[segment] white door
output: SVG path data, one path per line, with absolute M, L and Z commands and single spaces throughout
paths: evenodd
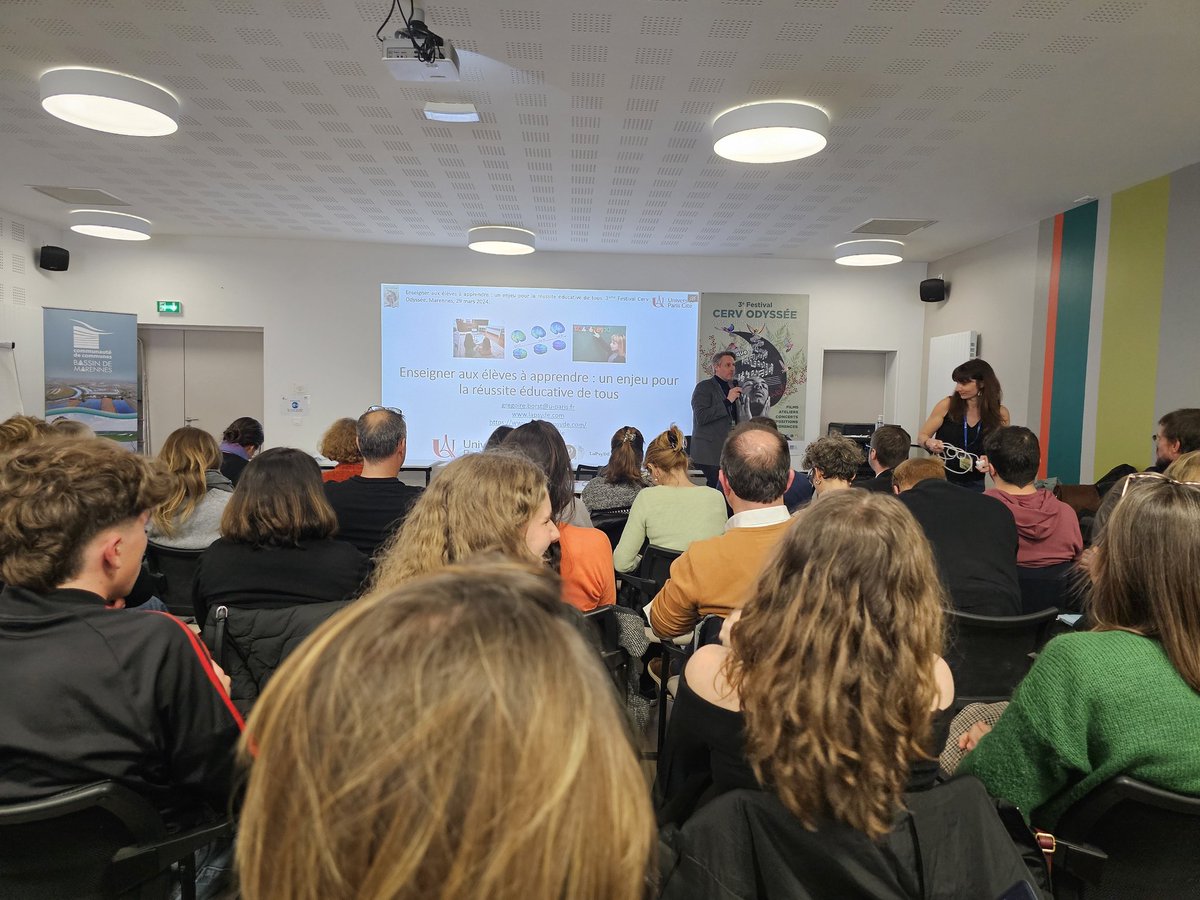
M 176 428 L 188 425 L 203 428 L 219 440 L 223 429 L 235 418 L 248 415 L 261 421 L 263 417 L 263 355 L 261 330 L 235 330 L 201 327 L 139 326 L 138 333 L 142 348 L 144 428 L 147 453 L 156 453 L 168 434 Z

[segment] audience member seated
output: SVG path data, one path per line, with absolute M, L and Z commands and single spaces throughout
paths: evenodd
M 874 836 L 889 829 L 901 792 L 931 787 L 938 767 L 932 757 L 944 742 L 954 682 L 941 654 L 943 596 L 930 549 L 909 513 L 892 498 L 857 491 L 831 495 L 798 514 L 772 555 L 745 607 L 731 616 L 722 632 L 726 644 L 701 646 L 684 668 L 655 787 L 661 822 L 683 822 L 699 804 L 729 790 L 773 784 L 789 809 L 807 822 L 828 813 Z M 859 785 L 855 795 L 829 787 Z
M 496 427 L 486 440 L 484 448 L 484 452 L 496 449 L 501 445 L 503 441 L 513 430 L 513 426 L 504 425 Z
M 1200 450 L 1200 408 L 1184 408 L 1169 412 L 1160 419 L 1155 437 L 1156 447 L 1156 462 L 1151 471 L 1164 472 L 1169 465 L 1185 453 Z
M 319 449 L 322 456 L 337 463 L 334 468 L 322 470 L 322 481 L 327 482 L 340 482 L 362 474 L 363 458 L 358 445 L 356 420 L 348 417 L 344 417 L 335 421 L 322 437 Z
M 413 504 L 422 492 L 421 488 L 404 484 L 397 479 L 406 455 L 406 423 L 401 412 L 392 408 L 372 407 L 356 420 L 357 444 L 363 460 L 362 473 L 340 481 L 327 482 L 325 494 L 336 515 L 340 538 L 350 543 L 367 556 L 373 556 L 403 522 Z
M 596 654 L 566 618 L 554 577 L 510 562 L 486 560 L 477 565 L 456 566 L 360 601 L 326 624 L 280 669 L 252 714 L 242 752 L 251 767 L 237 842 L 240 889 L 245 900 L 284 898 L 569 898 L 581 900 L 639 900 L 645 896 L 647 871 L 654 846 L 653 816 L 626 723 Z M 411 528 L 430 496 L 467 457 L 452 463 L 419 503 L 404 530 Z
M 204 549 L 219 538 L 222 515 L 232 495 L 233 483 L 220 472 L 221 452 L 216 441 L 209 433 L 195 427 L 184 427 L 175 430 L 166 438 L 158 455 L 159 460 L 174 479 L 172 491 L 166 502 L 154 510 L 147 528 L 149 539 L 156 544 L 179 549 Z
M 734 426 L 723 446 L 718 481 L 734 514 L 726 523 L 725 534 L 691 543 L 686 552 L 671 564 L 670 577 L 651 603 L 650 624 L 659 637 L 671 637 L 688 633 L 707 614 L 727 615 L 744 604 L 768 557 L 789 526 L 789 514 L 782 498 L 792 477 L 787 441 L 777 430 L 753 421 Z
M 64 416 L 58 416 L 50 424 L 50 434 L 54 436 L 81 439 L 92 438 L 96 436 L 95 431 L 82 421 L 71 419 Z
M 994 616 L 1020 615 L 1022 605 L 1016 560 L 1018 543 L 1017 530 L 1013 517 L 1000 501 L 947 481 L 943 463 L 938 457 L 902 461 L 893 471 L 894 490 L 918 522 L 931 543 L 941 576 L 954 607 L 961 612 Z
M 565 442 L 555 425 L 543 420 L 534 420 L 517 427 L 504 441 L 501 448 L 523 454 L 542 469 L 547 482 L 553 518 L 559 533 L 559 541 L 550 547 L 551 565 L 560 571 L 563 583 L 563 599 L 584 612 L 616 602 L 616 592 L 612 544 L 604 533 L 592 527 L 582 527 L 571 520 L 574 508 L 584 509 L 583 504 L 576 504 L 574 496 L 574 478 Z
M 631 572 L 637 567 L 645 543 L 671 550 L 684 551 L 694 541 L 714 537 L 723 533 L 727 517 L 725 499 L 719 491 L 692 483 L 688 476 L 688 459 L 684 446 L 684 437 L 679 428 L 673 426 L 652 440 L 645 454 L 645 463 L 654 486 L 641 490 L 633 502 L 629 517 L 613 555 L 616 571 Z
M 877 428 L 871 435 L 868 457 L 868 463 L 875 474 L 874 478 L 855 482 L 854 486 L 873 491 L 892 493 L 892 472 L 894 468 L 909 457 L 911 438 L 908 432 L 899 426 L 893 425 L 884 425 Z
M 1017 564 L 1022 567 L 1043 568 L 1075 561 L 1084 549 L 1078 517 L 1072 509 L 1047 490 L 1037 488 L 1034 483 L 1040 463 L 1040 447 L 1038 439 L 1029 429 L 1019 426 L 1004 426 L 987 435 L 984 442 L 986 462 L 996 486 L 984 492 L 986 496 L 997 499 L 1009 509 L 1016 523 L 1018 538 Z
M 1164 474 L 1176 481 L 1187 483 L 1200 483 L 1200 451 L 1190 451 L 1179 456 L 1167 467 Z
M 0 423 L 0 453 L 4 453 L 18 448 L 35 440 L 53 434 L 52 430 L 48 423 L 39 418 L 20 414 L 16 414 Z
M 644 439 L 640 431 L 632 426 L 623 426 L 612 436 L 610 459 L 597 476 L 588 481 L 583 490 L 580 498 L 591 514 L 603 510 L 629 509 L 640 491 L 646 486 L 641 470 L 643 461 Z
M 862 462 L 862 453 L 858 444 L 850 438 L 839 436 L 820 437 L 808 445 L 801 466 L 809 473 L 817 499 L 832 492 L 850 488 Z
M 242 472 L 248 463 L 260 450 L 264 440 L 264 434 L 262 424 L 250 417 L 238 417 L 223 432 L 220 447 L 222 458 L 220 470 L 235 486 L 238 482 Z
M 163 613 L 119 612 L 140 571 L 150 512 L 170 495 L 170 480 L 160 466 L 108 440 L 61 440 L 32 442 L 0 459 L 0 577 L 8 585 L 0 595 L 0 675 L 6 688 L 0 695 L 4 760 L 0 767 L 0 803 L 11 804 L 40 798 L 109 778 L 153 801 L 171 826 L 180 827 L 206 817 L 202 806 L 223 814 L 228 807 L 233 779 L 233 749 L 242 725 L 202 644 L 181 621 Z
M 273 448 L 256 457 L 246 469 L 225 510 L 221 527 L 222 536 L 201 555 L 193 583 L 193 600 L 198 621 L 205 623 L 216 605 L 247 606 L 266 604 L 287 605 L 345 600 L 356 596 L 368 572 L 368 559 L 347 542 L 333 539 L 338 523 L 322 491 L 319 467 L 310 455 L 294 448 Z
M 790 513 L 794 513 L 810 501 L 815 494 L 809 472 L 793 470 L 792 481 L 784 495 L 784 502 Z M 750 421 L 767 425 L 773 429 L 779 430 L 775 419 L 768 416 L 754 416 Z M 789 435 L 784 435 L 785 439 L 789 439 Z
M 391 591 L 418 577 L 437 572 L 448 565 L 466 561 L 479 554 L 491 553 L 529 564 L 542 564 L 549 548 L 559 539 L 559 529 L 554 521 L 545 472 L 523 455 L 501 451 L 466 455 L 450 462 L 415 503 L 403 526 L 379 552 L 369 590 L 372 595 Z
M 1038 827 L 1053 828 L 1064 811 L 1096 787 L 1121 774 L 1176 792 L 1200 795 L 1200 574 L 1200 489 L 1152 473 L 1129 476 L 1117 490 L 1124 492 L 1107 522 L 1092 568 L 1092 631 L 1059 636 L 1046 645 L 990 733 L 985 725 L 977 725 L 964 744 L 968 749 L 977 741 L 958 769 L 980 777 L 992 795 L 1011 801 Z

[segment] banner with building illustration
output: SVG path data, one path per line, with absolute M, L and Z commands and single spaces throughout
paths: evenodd
M 797 441 L 803 438 L 806 404 L 809 295 L 702 293 L 698 337 L 698 379 L 713 376 L 712 358 L 719 350 L 730 350 L 735 354 L 737 378 L 743 392 L 738 413 L 739 422 L 757 414 L 774 418 L 780 431 Z
M 98 434 L 128 445 L 136 451 L 139 428 L 139 411 L 137 373 L 137 316 L 130 314 L 48 308 L 43 311 L 45 383 L 45 418 L 50 421 L 65 418 L 82 422 Z

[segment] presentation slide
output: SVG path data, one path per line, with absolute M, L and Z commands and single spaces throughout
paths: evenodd
M 576 464 L 600 465 L 608 460 L 612 433 L 625 424 L 641 429 L 648 440 L 675 421 L 687 433 L 691 426 L 690 396 L 695 384 L 699 292 L 642 292 L 399 284 L 382 284 L 381 289 L 382 401 L 403 411 L 408 425 L 408 464 L 425 465 L 481 450 L 489 434 L 499 425 L 518 425 L 535 418 L 550 421 L 560 429 Z

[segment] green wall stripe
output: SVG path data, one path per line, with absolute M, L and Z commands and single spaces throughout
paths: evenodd
M 1155 394 L 1170 184 L 1169 175 L 1112 195 L 1112 202 L 1097 409 L 1097 435 L 1094 470 L 1098 477 L 1119 463 L 1131 463 L 1143 469 L 1151 461 L 1152 450 L 1150 439 L 1156 420 Z
M 1098 206 L 1094 201 L 1064 212 L 1055 340 L 1047 472 L 1070 484 L 1079 483 L 1085 389 Z

